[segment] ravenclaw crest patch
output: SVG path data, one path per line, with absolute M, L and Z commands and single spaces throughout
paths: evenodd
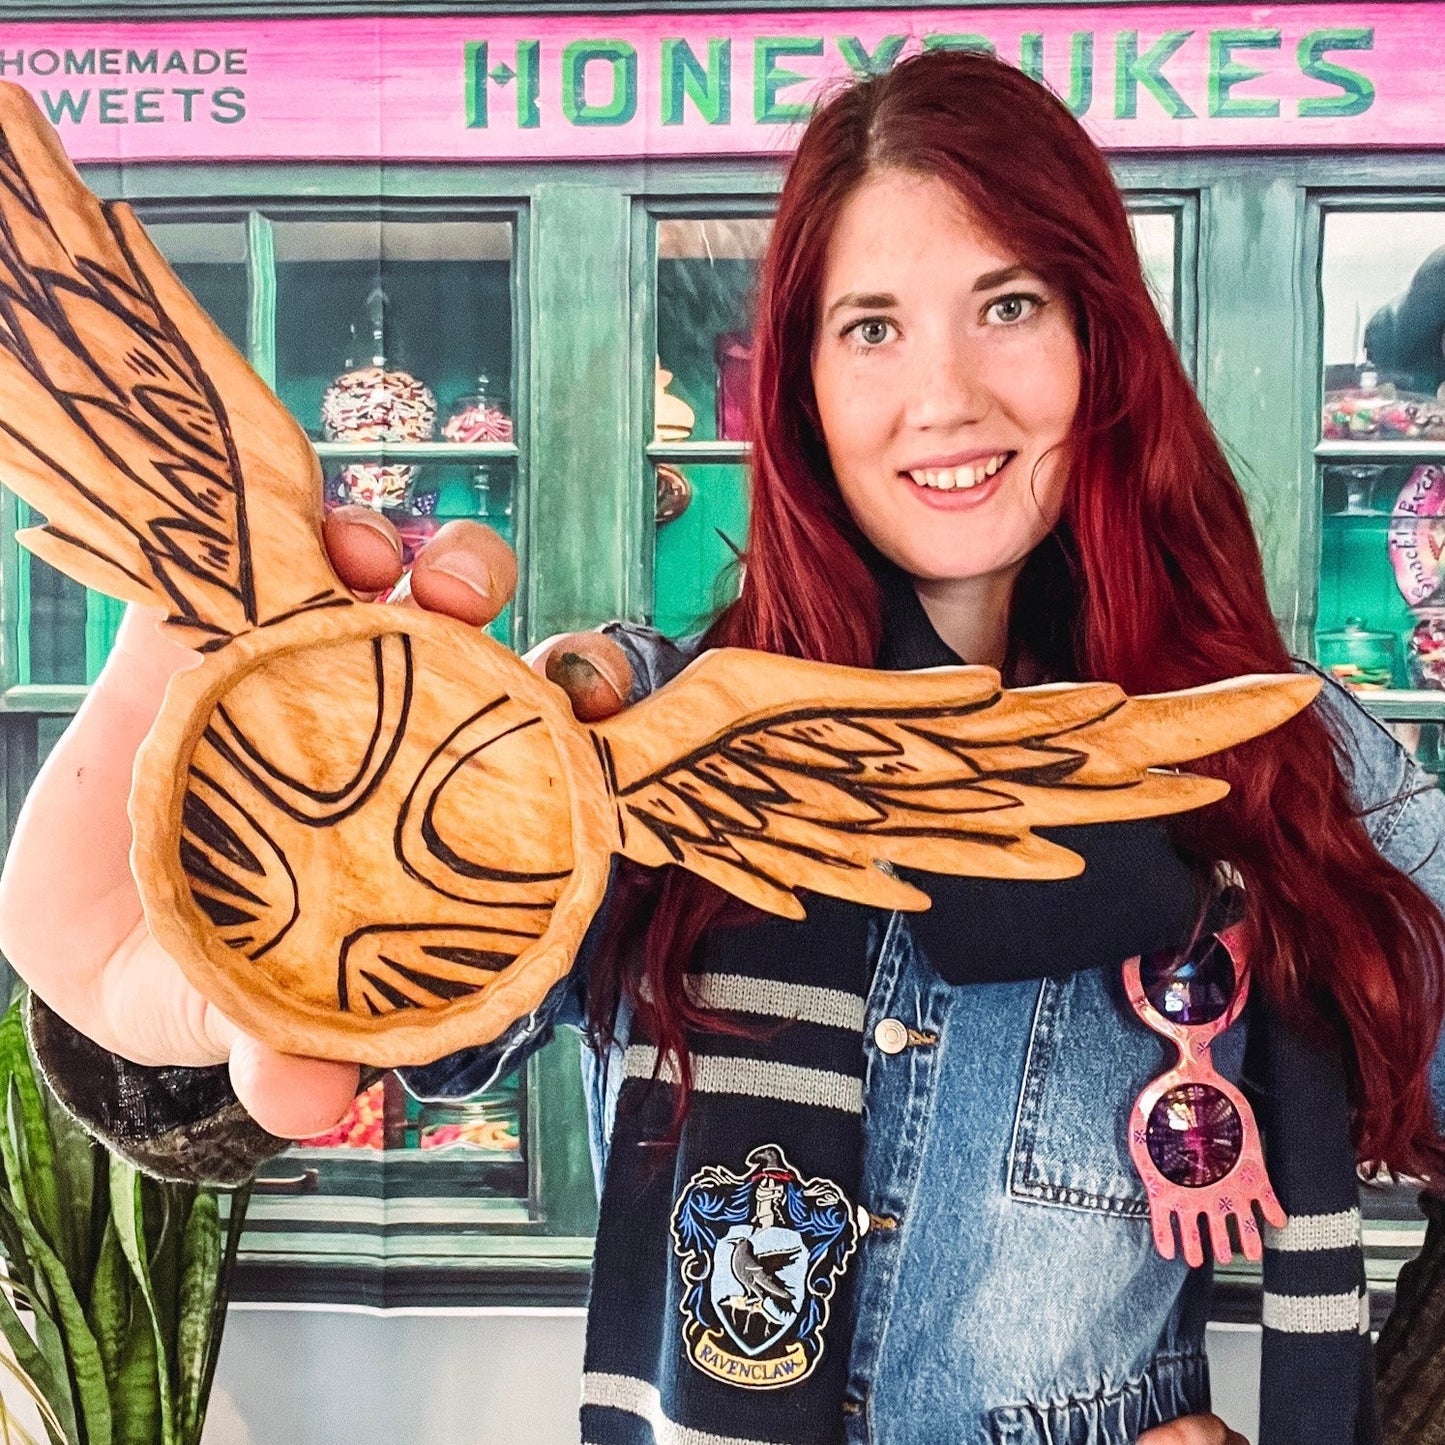
M 826 1179 L 804 1180 L 776 1144 L 753 1149 L 741 1174 L 713 1164 L 699 1170 L 676 1200 L 671 1229 L 682 1271 L 684 1331 L 689 1359 L 699 1369 L 724 1383 L 750 1389 L 775 1389 L 804 1380 L 822 1355 L 833 1290 L 857 1244 L 858 1230 L 854 1208 L 837 1185 Z

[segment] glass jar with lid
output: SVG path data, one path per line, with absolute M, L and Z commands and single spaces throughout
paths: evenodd
M 1320 665 L 1350 691 L 1367 692 L 1380 691 L 1397 685 L 1398 641 L 1394 633 L 1370 628 L 1364 617 L 1350 616 L 1340 629 L 1320 632 L 1317 636 Z

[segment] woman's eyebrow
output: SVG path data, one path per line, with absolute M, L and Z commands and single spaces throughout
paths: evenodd
M 896 307 L 898 303 L 896 296 L 889 293 L 859 293 L 849 292 L 839 297 L 829 306 L 825 314 L 824 321 L 828 320 L 838 311 L 845 308 L 860 309 L 885 309 Z
M 1016 264 L 984 273 L 977 278 L 972 287 L 972 293 L 980 293 L 1014 280 L 1022 276 L 1029 276 L 1033 274 L 1025 265 Z

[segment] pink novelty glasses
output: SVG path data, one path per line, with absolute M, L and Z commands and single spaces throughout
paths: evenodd
M 1124 989 L 1137 1015 L 1150 1029 L 1177 1046 L 1178 1064 L 1144 1088 L 1129 1116 L 1129 1149 L 1146 1188 L 1156 1248 L 1168 1260 L 1176 1256 L 1175 1222 L 1185 1258 L 1192 1267 L 1203 1264 L 1206 1232 L 1216 1261 L 1227 1262 L 1233 1257 L 1228 1222 L 1234 1219 L 1244 1256 L 1255 1261 L 1262 1257 L 1262 1242 L 1254 1205 L 1267 1223 L 1281 1228 L 1287 1220 L 1267 1178 L 1256 1121 L 1243 1095 L 1212 1066 L 1212 1045 L 1240 1015 L 1249 993 L 1249 963 L 1243 944 L 1243 924 L 1235 923 L 1214 933 L 1202 932 L 1185 950 L 1165 950 L 1131 959 L 1124 966 Z

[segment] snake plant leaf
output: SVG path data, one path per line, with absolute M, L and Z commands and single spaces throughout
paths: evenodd
M 58 1256 L 72 1281 L 79 1279 L 77 1252 L 73 1244 L 70 1213 L 61 1207 L 55 1156 L 45 1105 L 32 1068 L 19 1007 L 13 1004 L 0 1019 L 0 1097 L 10 1102 L 13 1090 L 18 1096 L 18 1122 L 14 1107 L 6 1108 L 4 1162 L 11 1189 L 30 1221 Z
M 177 1334 L 179 1301 L 184 1263 L 184 1234 L 199 1187 L 193 1184 L 162 1182 L 144 1175 L 142 1182 L 142 1197 L 147 1227 L 151 1284 L 161 1338 L 172 1343 L 167 1353 L 171 1363 L 173 1397 L 178 1399 L 177 1363 L 174 1346 Z
M 111 1209 L 125 1257 L 144 1304 L 154 1338 L 155 1361 L 154 1374 L 160 1413 L 160 1432 L 150 1445 L 176 1445 L 173 1397 L 167 1341 L 162 1331 L 150 1269 L 144 1214 L 142 1177 L 138 1170 L 113 1155 L 109 1162 Z
M 66 1445 L 61 1424 L 39 1387 L 18 1362 L 0 1353 L 0 1363 L 34 1404 L 46 1430 L 48 1439 L 55 1445 Z M 5 1397 L 6 1392 L 0 1387 L 0 1426 L 3 1430 L 4 1445 L 39 1445 L 34 1436 L 10 1416 Z
M 198 1391 L 198 1407 L 194 1420 L 195 1435 L 181 1445 L 193 1445 L 201 1439 L 226 1323 L 230 1282 L 239 1249 L 252 1192 L 252 1184 L 248 1182 L 228 1192 L 226 1197 L 227 1217 L 223 1248 L 218 1273 L 218 1285 L 210 1301 L 204 1364 Z M 218 1213 L 220 1206 L 220 1194 L 214 1196 Z
M 132 1286 L 130 1292 L 132 1307 L 118 1362 L 117 1379 L 111 1396 L 114 1422 L 113 1445 L 161 1445 L 166 1439 L 159 1380 L 168 1373 L 164 1357 L 157 1354 L 157 1340 L 151 1318 L 141 1302 L 139 1289 Z
M 79 1438 L 68 1377 L 62 1352 L 58 1376 L 53 1358 L 31 1335 L 4 1290 L 0 1290 L 0 1330 L 9 1346 L 15 1362 L 46 1401 L 46 1409 L 41 1412 L 53 1445 L 68 1445 Z M 36 1315 L 38 1332 L 42 1319 Z M 51 1333 L 59 1336 L 51 1324 Z
M 14 1308 L 30 1312 L 33 1324 L 33 1338 L 12 1310 L 0 1315 L 0 1330 L 18 1355 L 24 1347 L 16 1330 L 25 1335 L 26 1340 L 35 1345 L 44 1364 L 33 1372 L 46 1388 L 50 1400 L 67 1427 L 66 1444 L 80 1439 L 73 1385 L 63 1336 L 55 1320 L 54 1301 L 43 1279 L 30 1274 L 22 1235 L 13 1218 L 13 1206 L 7 1194 L 0 1192 L 0 1223 L 21 1242 L 14 1254 L 6 1253 L 6 1265 L 12 1260 L 25 1260 L 28 1276 L 26 1286 L 20 1287 L 12 1276 L 9 1293 L 14 1296 Z
M 127 1335 L 132 1325 L 134 1310 L 129 1269 L 122 1250 L 118 1233 L 107 1211 L 105 1229 L 92 1283 L 88 1317 L 97 1342 L 113 1404 L 117 1398 L 117 1383 Z
M 89 1279 L 99 1254 L 104 1226 L 108 1220 L 108 1193 L 103 1176 L 104 1148 L 67 1112 L 47 1087 L 40 1085 L 53 1144 L 56 1184 L 62 1216 L 68 1216 L 69 1255 L 65 1256 L 73 1279 Z
M 223 1249 L 217 1196 L 211 1191 L 198 1192 L 184 1230 L 176 1339 L 178 1374 L 178 1439 L 181 1445 L 198 1445 L 209 1384 L 209 1358 L 214 1330 L 213 1306 L 217 1297 L 223 1262 Z
M 3 1199 L 0 1206 L 9 1210 L 20 1228 L 26 1250 L 36 1268 L 38 1279 L 46 1286 L 64 1344 L 64 1356 L 69 1365 L 78 1407 L 77 1414 L 82 1431 L 78 1438 L 85 1445 L 112 1445 L 112 1417 L 102 1361 L 82 1306 L 58 1256 L 25 1213 L 7 1199 Z

